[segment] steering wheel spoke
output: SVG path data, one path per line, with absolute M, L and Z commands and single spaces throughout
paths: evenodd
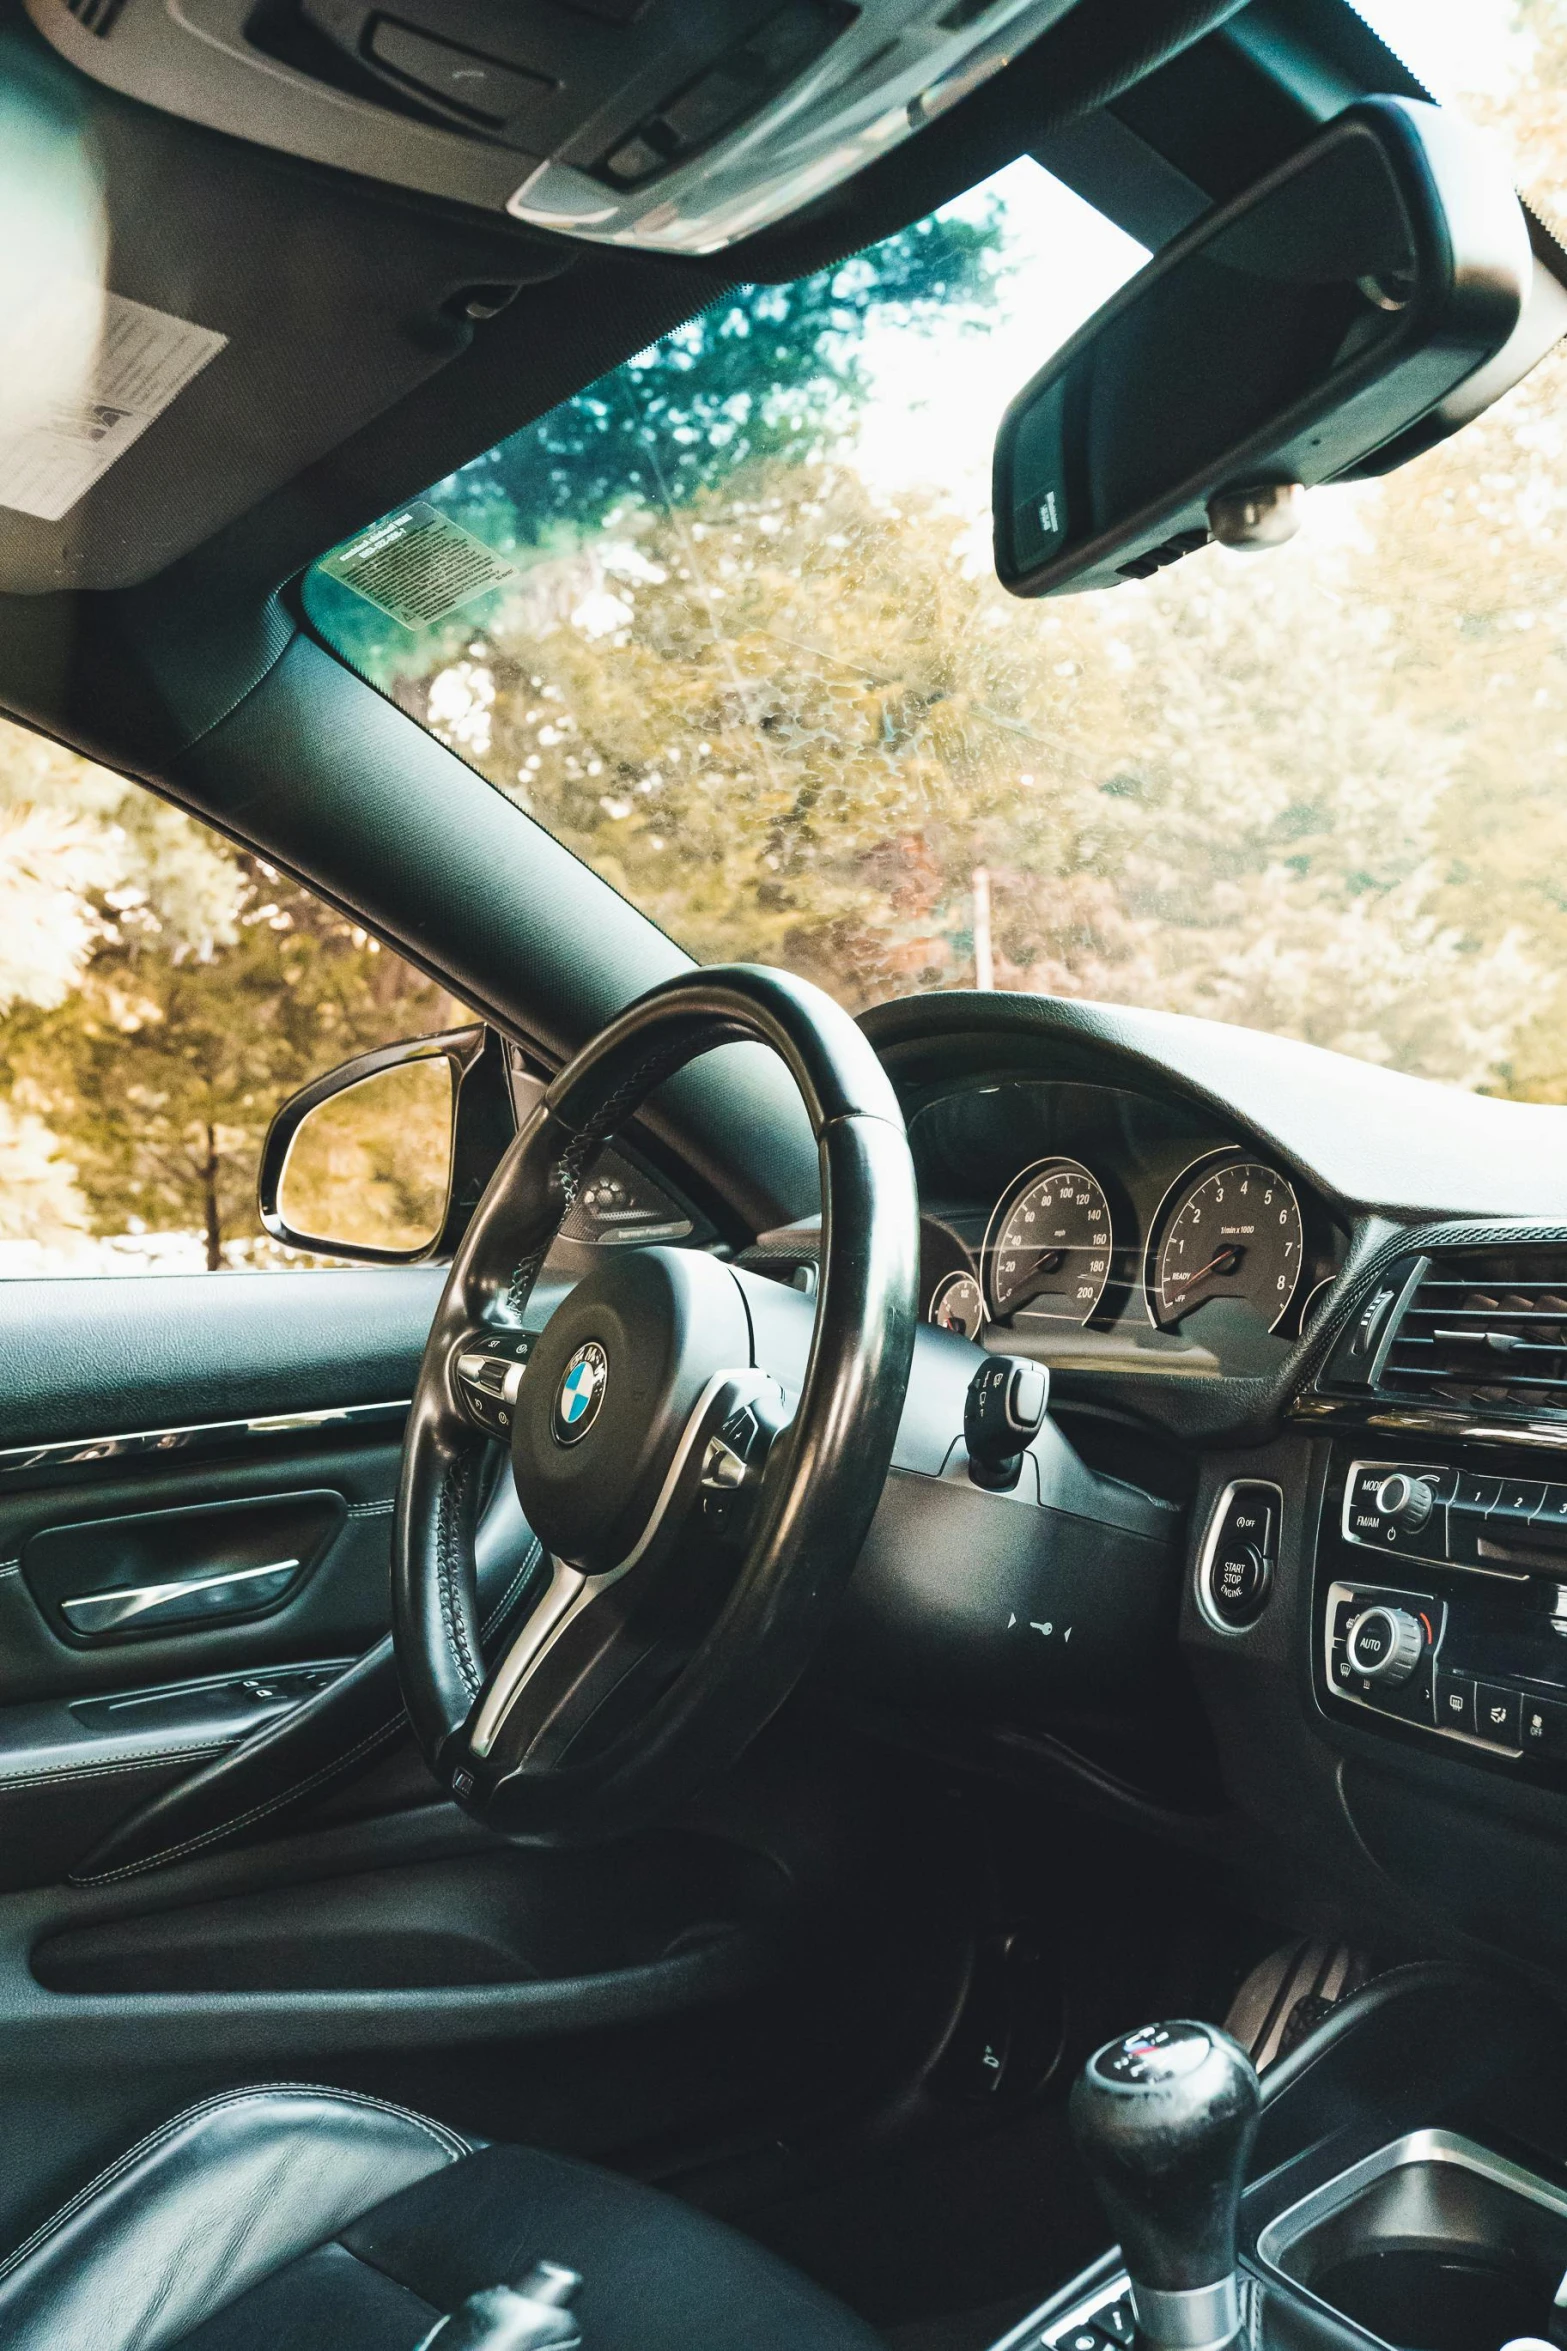
M 484 1772 L 534 1759 L 551 1732 L 558 1743 L 563 1709 L 585 1724 L 601 1695 L 656 1650 L 677 1653 L 706 1597 L 720 1604 L 731 1581 L 736 1540 L 750 1515 L 771 1444 L 789 1421 L 784 1399 L 775 1381 L 747 1367 L 713 1374 L 691 1412 L 645 1524 L 622 1558 L 596 1571 L 554 1558 L 548 1585 L 502 1657 L 491 1669 L 470 1715 L 464 1738 L 474 1765 Z M 634 1601 L 616 1589 L 635 1573 Z

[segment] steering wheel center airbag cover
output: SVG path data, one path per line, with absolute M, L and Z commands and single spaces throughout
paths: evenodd
M 655 1248 L 616 1254 L 568 1295 L 543 1331 L 524 1373 L 513 1418 L 512 1468 L 524 1514 L 550 1553 L 592 1573 L 606 1571 L 633 1549 L 655 1506 L 685 1426 L 715 1371 L 751 1363 L 750 1328 L 737 1284 L 724 1266 L 698 1252 Z

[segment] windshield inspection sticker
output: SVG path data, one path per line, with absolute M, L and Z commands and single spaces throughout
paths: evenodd
M 60 521 L 227 343 L 226 336 L 88 284 L 61 286 L 0 336 L 0 367 L 13 385 L 55 384 L 56 392 L 19 415 L 0 402 L 0 505 L 46 521 Z
M 409 630 L 435 624 L 501 583 L 520 576 L 517 568 L 423 499 L 401 509 L 326 559 L 321 569 Z

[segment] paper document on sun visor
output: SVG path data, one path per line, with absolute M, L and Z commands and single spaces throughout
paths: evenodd
M 46 521 L 61 521 L 226 344 L 227 336 L 93 286 L 55 287 L 49 297 L 0 334 L 0 373 L 13 390 L 0 400 L 0 505 Z M 41 387 L 37 404 L 28 401 L 29 386 Z
M 433 625 L 506 580 L 521 576 L 516 567 L 422 499 L 392 514 L 323 561 L 321 570 L 409 629 Z

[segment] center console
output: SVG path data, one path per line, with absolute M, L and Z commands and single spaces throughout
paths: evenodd
M 1432 1745 L 1548 1785 L 1567 1788 L 1567 1483 L 1539 1477 L 1539 1462 L 1518 1449 L 1382 1452 L 1339 1445 L 1328 1485 L 1317 1549 L 1312 1618 L 1312 1680 L 1324 1707 L 1390 1738 Z
M 998 2351 L 1307 2351 L 1548 2351 L 1567 2337 L 1567 2130 L 1559 2017 L 1515 1984 L 1496 1984 L 1457 1967 L 1422 1965 L 1393 1970 L 1347 2000 L 1258 2082 L 1244 2053 L 1217 2028 L 1187 2021 L 1141 2028 L 1091 2058 L 1072 2096 L 1073 2131 L 1120 2243 L 1026 2319 L 994 2349 Z

